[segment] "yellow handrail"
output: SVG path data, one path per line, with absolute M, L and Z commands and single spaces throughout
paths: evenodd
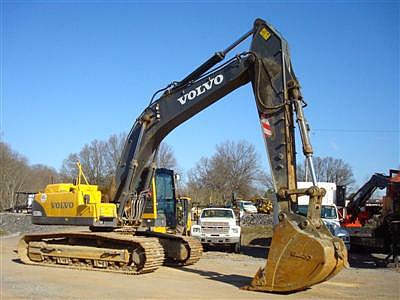
M 85 175 L 84 174 L 81 163 L 78 160 L 76 164 L 78 168 L 78 172 L 77 183 L 79 186 L 81 183 L 81 177 L 83 177 L 86 183 L 86 184 L 90 184 L 89 183 Z

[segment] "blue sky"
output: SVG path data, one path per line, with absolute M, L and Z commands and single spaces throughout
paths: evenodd
M 1 1 L 2 80 L 1 103 L 1 138 L 13 148 L 27 157 L 32 164 L 41 163 L 58 168 L 69 153 L 79 151 L 83 145 L 94 139 L 105 139 L 113 133 L 127 132 L 140 112 L 146 107 L 153 92 L 172 81 L 181 79 L 215 52 L 223 49 L 252 27 L 253 20 L 259 16 L 272 24 L 289 41 L 294 69 L 301 84 L 303 95 L 308 104 L 305 112 L 312 129 L 312 141 L 316 155 L 340 158 L 352 166 L 357 181 L 361 183 L 375 172 L 385 172 L 400 165 L 399 142 L 399 2 L 286 2 L 212 2 L 198 3 L 192 2 L 70 1 Z M 215 145 L 228 139 L 236 141 L 244 139 L 254 144 L 266 169 L 268 166 L 250 84 L 224 98 L 173 131 L 165 140 L 173 147 L 180 167 L 187 172 L 203 156 L 210 156 L 214 151 Z M 234 52 L 248 50 L 248 41 Z

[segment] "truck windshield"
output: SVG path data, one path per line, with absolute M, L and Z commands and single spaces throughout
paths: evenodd
M 322 205 L 321 210 L 321 218 L 330 219 L 336 219 L 337 217 L 337 215 L 336 210 L 334 206 L 326 206 Z
M 328 219 L 336 219 L 337 217 L 337 215 L 336 210 L 334 206 L 324 205 L 322 205 L 321 210 L 321 218 Z M 307 216 L 308 205 L 298 205 L 298 213 L 302 215 Z
M 203 210 L 201 217 L 203 218 L 214 217 L 231 218 L 233 218 L 233 215 L 231 210 Z

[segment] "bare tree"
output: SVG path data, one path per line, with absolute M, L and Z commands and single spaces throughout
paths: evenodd
M 81 164 L 85 174 L 90 183 L 102 186 L 107 186 L 110 182 L 111 175 L 108 170 L 106 166 L 106 142 L 101 141 L 97 140 L 93 140 L 90 144 L 85 144 L 79 153 L 73 153 L 68 156 L 64 161 L 61 170 L 64 180 L 68 180 L 70 181 L 75 178 L 78 172 L 76 163 L 78 160 Z
M 78 171 L 76 164 L 80 159 L 79 154 L 77 153 L 70 153 L 67 158 L 64 159 L 61 167 L 60 172 L 61 181 L 64 182 L 72 182 L 74 178 L 76 178 Z
M 218 204 L 222 204 L 229 200 L 233 192 L 243 197 L 249 197 L 255 193 L 257 185 L 262 184 L 266 175 L 261 170 L 258 156 L 255 150 L 254 146 L 245 141 L 240 141 L 236 143 L 231 141 L 228 141 L 216 146 L 216 153 L 210 158 L 203 158 L 196 164 L 195 168 L 191 169 L 188 174 L 188 182 L 187 186 L 189 191 L 196 200 L 204 203 L 208 199 L 212 198 L 211 201 Z
M 24 190 L 28 192 L 36 192 L 44 189 L 48 184 L 55 183 L 60 181 L 59 175 L 55 169 L 42 164 L 31 165 L 28 173 L 29 175 L 26 181 L 26 185 Z
M 355 182 L 353 172 L 351 166 L 343 161 L 342 159 L 336 159 L 332 157 L 314 157 L 313 160 L 317 181 L 326 182 L 333 182 L 339 185 L 343 185 L 347 186 L 351 189 Z M 297 176 L 299 181 L 306 181 L 306 170 L 303 164 L 297 164 Z
M 274 186 L 272 177 L 270 175 L 263 171 L 261 171 L 260 174 L 258 181 L 256 186 L 259 194 L 261 195 L 265 194 L 266 191 L 271 190 L 272 190 Z
M 77 175 L 78 170 L 76 164 L 78 160 L 81 164 L 87 178 L 91 184 L 95 184 L 100 186 L 103 188 L 109 186 L 114 175 L 124 146 L 126 135 L 123 133 L 118 135 L 115 134 L 110 136 L 106 141 L 93 140 L 89 144 L 85 144 L 79 153 L 71 153 L 64 161 L 61 170 L 61 174 L 64 181 L 72 181 Z
M 1 190 L 0 209 L 2 210 L 10 208 L 15 205 L 16 197 L 16 193 L 22 190 L 27 178 L 29 168 L 27 163 L 27 159 L 15 151 L 12 150 L 9 145 L 8 145 L 0 141 L 1 179 Z
M 212 180 L 211 177 L 212 168 L 210 164 L 210 160 L 208 158 L 202 157 L 195 167 L 188 171 L 188 175 L 187 190 L 189 195 L 198 202 L 205 204 L 209 202 L 213 196 L 212 192 L 214 189 L 214 197 L 216 188 L 217 189 Z
M 157 166 L 160 168 L 174 169 L 177 167 L 177 163 L 175 157 L 174 152 L 171 146 L 163 142 L 162 142 L 159 147 L 157 158 Z
M 115 134 L 111 135 L 108 139 L 105 146 L 105 160 L 107 171 L 107 173 L 112 175 L 115 174 L 116 168 L 119 162 L 120 157 L 125 143 L 126 138 L 126 134 L 124 133 L 118 134 L 120 135 Z
M 1 171 L 0 194 L 0 210 L 12 208 L 16 205 L 21 203 L 17 203 L 17 192 L 36 192 L 40 190 L 43 190 L 46 185 L 58 179 L 58 173 L 53 169 L 43 165 L 38 165 L 30 166 L 26 158 L 17 152 L 12 150 L 10 146 L 0 141 L 0 167 Z

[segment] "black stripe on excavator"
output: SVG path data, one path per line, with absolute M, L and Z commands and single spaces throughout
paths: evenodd
M 32 224 L 39 225 L 60 225 L 83 226 L 91 226 L 98 227 L 115 228 L 117 225 L 116 218 L 100 217 L 98 221 L 91 217 L 58 217 L 36 216 L 32 216 Z
M 32 216 L 32 223 L 38 225 L 72 225 L 85 226 L 89 226 L 93 225 L 93 223 L 94 219 L 90 217 L 69 217 L 71 218 L 62 217 Z

